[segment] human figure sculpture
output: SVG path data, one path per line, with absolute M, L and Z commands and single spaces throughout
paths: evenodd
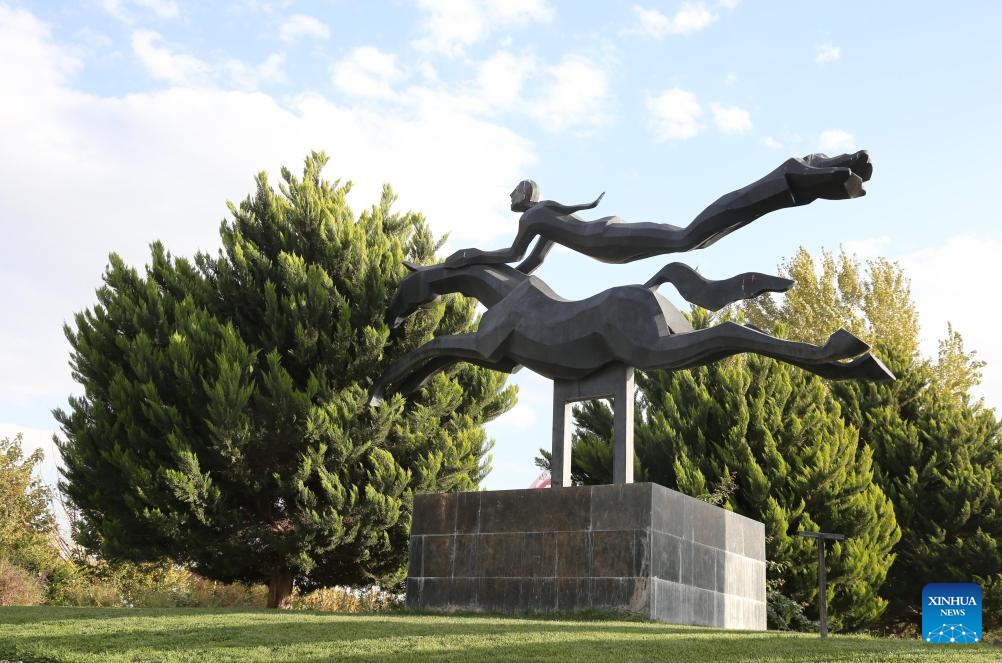
M 741 189 L 724 195 L 708 207 L 684 228 L 665 223 L 640 222 L 628 223 L 614 215 L 591 221 L 579 219 L 574 213 L 597 207 L 604 194 L 588 204 L 568 205 L 549 200 L 539 201 L 539 187 L 531 180 L 523 180 L 511 193 L 511 210 L 521 214 L 515 239 L 509 247 L 492 251 L 471 248 L 458 251 L 447 258 L 444 265 L 452 269 L 475 264 L 511 263 L 522 259 L 534 239 L 539 238 L 531 253 L 515 268 L 524 273 L 532 273 L 541 263 L 554 244 L 560 244 L 603 262 L 620 264 L 664 254 L 705 248 L 724 236 L 750 223 L 765 214 L 779 209 L 808 204 L 818 199 L 848 199 L 865 195 L 862 183 L 870 179 L 872 167 L 866 150 L 832 157 L 820 153 L 789 159 L 764 177 Z

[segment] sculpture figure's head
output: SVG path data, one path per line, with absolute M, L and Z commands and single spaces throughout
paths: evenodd
M 524 212 L 531 208 L 539 199 L 539 186 L 532 180 L 522 180 L 510 194 L 511 200 L 511 210 L 517 212 Z
M 420 308 L 427 306 L 434 302 L 439 296 L 431 287 L 427 272 L 433 268 L 423 267 L 404 260 L 404 264 L 410 272 L 400 283 L 396 294 L 386 313 L 386 323 L 392 327 L 397 327 L 408 317 Z

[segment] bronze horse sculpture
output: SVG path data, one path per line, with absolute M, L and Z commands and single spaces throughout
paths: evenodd
M 828 378 L 894 379 L 888 368 L 868 352 L 869 346 L 845 330 L 836 331 L 823 346 L 779 339 L 750 326 L 727 322 L 707 329 L 693 330 L 686 318 L 655 289 L 670 281 L 688 302 L 715 310 L 735 301 L 789 289 L 793 281 L 758 273 L 746 273 L 721 281 L 708 281 L 682 263 L 669 263 L 645 284 L 614 287 L 581 301 L 567 301 L 532 274 L 556 242 L 602 262 L 621 263 L 663 254 L 703 248 L 771 211 L 810 203 L 819 199 L 849 199 L 864 195 L 863 184 L 873 173 L 867 151 L 830 157 L 820 153 L 789 159 L 761 179 L 717 199 L 684 228 L 664 223 L 628 223 L 615 216 L 587 222 L 574 214 L 597 206 L 602 196 L 591 203 L 572 205 L 538 200 L 538 186 L 527 179 L 511 192 L 511 210 L 522 213 L 512 246 L 492 251 L 463 248 L 438 265 L 423 267 L 407 264 L 411 272 L 403 279 L 386 317 L 394 325 L 439 295 L 457 292 L 478 299 L 487 309 L 476 332 L 438 337 L 395 362 L 375 381 L 369 397 L 377 403 L 391 385 L 406 393 L 416 390 L 434 373 L 460 360 L 511 373 L 522 365 L 553 380 L 580 380 L 614 364 L 643 369 L 682 369 L 706 364 L 737 353 L 750 352 L 775 358 Z M 532 252 L 525 258 L 529 246 L 538 237 Z M 523 260 L 516 268 L 506 263 Z
M 411 273 L 404 278 L 386 317 L 395 325 L 440 295 L 457 292 L 477 298 L 487 308 L 476 332 L 438 337 L 404 356 L 381 375 L 370 390 L 370 401 L 377 404 L 391 385 L 406 393 L 415 391 L 435 373 L 461 360 L 500 371 L 512 372 L 522 365 L 550 379 L 580 379 L 616 362 L 641 369 L 684 369 L 706 364 L 737 353 L 751 352 L 781 360 L 827 378 L 893 379 L 891 372 L 869 352 L 869 345 L 843 329 L 833 333 L 824 346 L 780 339 L 746 325 L 729 322 L 696 331 L 679 311 L 655 289 L 662 283 L 671 282 L 688 301 L 712 309 L 766 292 L 788 290 L 793 281 L 758 273 L 747 273 L 722 281 L 708 281 L 683 263 L 669 263 L 645 284 L 614 287 L 586 299 L 571 302 L 557 295 L 541 280 L 505 264 L 488 265 L 476 264 L 455 268 L 442 264 L 425 267 L 408 264 Z

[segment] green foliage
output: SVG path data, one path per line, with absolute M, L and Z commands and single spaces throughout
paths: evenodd
M 361 613 L 382 612 L 403 607 L 403 595 L 386 591 L 377 586 L 372 586 L 365 588 L 352 588 L 344 586 L 317 589 L 308 593 L 303 593 L 297 587 L 286 606 L 292 610 L 303 610 L 345 613 Z
M 41 604 L 45 597 L 45 589 L 44 584 L 37 574 L 33 573 L 22 567 L 9 562 L 0 556 L 0 606 L 29 606 Z
M 301 179 L 284 169 L 278 192 L 259 174 L 255 194 L 230 210 L 234 218 L 221 224 L 222 249 L 216 257 L 200 253 L 193 261 L 172 257 L 160 243 L 153 243 L 151 262 L 141 274 L 112 253 L 96 306 L 77 315 L 65 332 L 73 348 L 73 373 L 85 393 L 56 414 L 64 433 L 65 482 L 61 486 L 81 514 L 78 541 L 108 560 L 154 561 L 169 557 L 216 581 L 270 582 L 276 605 L 290 590 L 293 577 L 302 587 L 394 581 L 402 576 L 413 492 L 475 489 L 488 470 L 489 443 L 481 425 L 511 407 L 515 397 L 502 375 L 466 365 L 439 376 L 410 403 L 398 397 L 375 411 L 366 405 L 367 386 L 386 364 L 438 334 L 462 332 L 473 324 L 473 301 L 448 297 L 391 331 L 382 316 L 405 270 L 401 261 L 432 262 L 437 245 L 420 214 L 392 212 L 393 193 L 386 187 L 379 203 L 356 217 L 344 202 L 351 185 L 321 179 L 324 155 L 309 156 Z
M 59 572 L 49 577 L 49 583 L 47 604 L 65 606 L 126 607 L 160 608 L 171 607 L 265 607 L 268 591 L 265 586 L 239 583 L 220 583 L 201 577 L 167 560 L 143 563 L 122 562 L 111 564 L 102 560 L 92 560 L 63 565 Z
M 892 502 L 903 535 L 895 550 L 896 560 L 880 593 L 891 601 L 886 618 L 918 620 L 921 610 L 919 588 L 930 582 L 966 582 L 994 576 L 1002 566 L 1002 426 L 996 416 L 970 395 L 970 388 L 978 384 L 983 363 L 964 348 L 962 337 L 951 325 L 935 359 L 921 358 L 918 348 L 918 322 L 907 279 L 898 265 L 883 259 L 869 261 L 864 266 L 842 253 L 837 260 L 829 253 L 822 254 L 820 274 L 816 272 L 814 259 L 803 249 L 781 270 L 798 284 L 781 302 L 760 298 L 743 307 L 747 315 L 759 324 L 786 323 L 798 338 L 816 341 L 841 324 L 868 340 L 898 378 L 894 383 L 831 382 L 844 419 L 859 431 L 860 444 L 872 450 L 875 479 Z
M 816 631 L 819 627 L 819 623 L 808 618 L 805 613 L 806 603 L 797 602 L 783 592 L 784 578 L 789 567 L 789 562 L 782 563 L 771 560 L 766 560 L 767 577 L 766 588 L 767 624 L 769 629 L 788 631 Z
M 33 476 L 35 468 L 43 459 L 43 453 L 39 448 L 25 458 L 22 448 L 22 437 L 19 433 L 13 438 L 0 438 L 0 556 L 32 573 L 43 572 L 58 561 L 58 553 L 54 543 L 55 531 L 55 521 L 49 507 L 50 493 L 41 480 Z
M 817 603 L 817 566 L 814 542 L 796 536 L 797 531 L 837 531 L 850 537 L 846 543 L 832 546 L 829 555 L 829 600 L 833 628 L 856 628 L 878 617 L 886 604 L 876 593 L 894 559 L 890 552 L 899 535 L 890 502 L 874 481 L 870 448 L 859 445 L 856 431 L 846 426 L 823 380 L 781 362 L 755 356 L 736 358 L 684 373 L 650 372 L 639 379 L 646 408 L 642 446 L 637 446 L 641 465 L 670 469 L 665 475 L 649 477 L 687 494 L 700 495 L 718 478 L 735 474 L 737 489 L 724 506 L 766 524 L 768 559 L 789 564 L 783 577 L 785 592 L 800 603 L 808 602 L 813 612 Z

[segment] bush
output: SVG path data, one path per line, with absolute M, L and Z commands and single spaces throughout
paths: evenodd
M 262 608 L 266 606 L 268 591 L 265 585 L 225 584 L 208 580 L 169 562 L 135 564 L 131 563 L 112 564 L 105 561 L 92 562 L 67 562 L 55 568 L 49 578 L 47 603 L 51 605 L 97 607 L 132 607 L 155 608 L 180 607 L 239 607 Z
M 341 586 L 319 589 L 303 595 L 297 587 L 284 607 L 293 610 L 308 610 L 349 613 L 386 611 L 402 606 L 404 596 L 386 591 L 375 585 L 360 589 Z
M 21 606 L 40 605 L 45 597 L 45 587 L 43 581 L 35 574 L 0 557 L 0 606 Z
M 89 577 L 85 573 L 74 572 L 58 580 L 50 579 L 48 605 L 83 607 L 122 607 L 122 601 L 116 588 L 112 585 L 98 579 Z
M 980 578 L 975 579 L 981 586 L 983 591 L 982 610 L 984 631 L 1002 629 L 1002 573 L 990 576 L 986 579 Z
M 790 566 L 789 562 L 778 562 L 767 560 L 766 565 L 769 578 L 766 583 L 767 595 L 767 625 L 769 629 L 801 631 L 811 631 L 819 629 L 819 623 L 811 620 L 806 616 L 804 610 L 806 605 L 795 601 L 781 591 L 785 580 L 784 576 L 786 571 Z
M 268 595 L 268 589 L 266 585 L 260 584 L 251 585 L 239 583 L 223 584 L 191 573 L 189 582 L 188 597 L 186 607 L 235 607 L 266 608 Z

